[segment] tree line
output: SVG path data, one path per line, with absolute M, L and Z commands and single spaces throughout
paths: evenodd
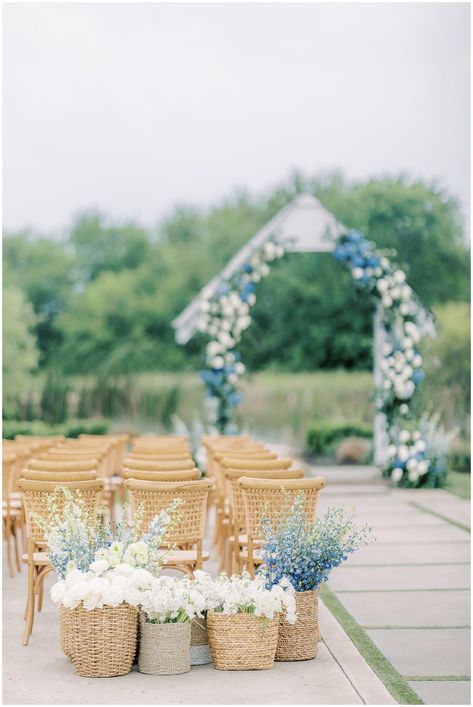
M 240 192 L 207 209 L 179 205 L 152 230 L 132 222 L 120 222 L 95 210 L 79 214 L 63 236 L 22 232 L 4 234 L 4 330 L 7 337 L 4 366 L 14 389 L 26 371 L 54 369 L 68 375 L 91 374 L 95 376 L 125 375 L 140 371 L 193 369 L 199 365 L 202 342 L 197 336 L 184 347 L 176 345 L 170 322 L 256 231 L 301 191 L 310 191 L 344 224 L 362 231 L 381 248 L 396 249 L 398 263 L 407 269 L 408 281 L 428 307 L 469 300 L 469 252 L 465 241 L 459 206 L 454 197 L 432 184 L 400 177 L 351 182 L 338 173 L 314 177 L 295 176 L 262 197 Z M 370 369 L 372 362 L 372 304 L 355 293 L 349 274 L 343 271 L 330 254 L 289 254 L 258 287 L 253 326 L 246 331 L 241 346 L 242 357 L 250 371 L 268 368 L 303 371 L 325 368 Z

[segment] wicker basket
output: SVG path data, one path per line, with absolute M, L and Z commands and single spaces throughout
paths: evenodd
M 305 591 L 295 593 L 297 617 L 296 623 L 291 626 L 282 616 L 280 620 L 279 635 L 276 656 L 276 661 L 296 661 L 312 659 L 317 656 L 317 645 L 320 638 L 318 623 L 318 600 L 317 591 Z
M 73 610 L 60 605 L 60 643 L 61 649 L 68 658 L 72 657 L 73 640 L 72 635 L 71 614 Z
M 191 625 L 190 661 L 190 665 L 202 665 L 212 663 L 208 642 L 207 623 L 206 618 L 197 618 L 192 620 Z
M 163 675 L 174 675 L 189 672 L 190 668 L 190 660 L 189 651 L 191 635 L 191 625 L 189 621 L 182 623 L 171 623 L 155 624 L 146 622 L 144 614 L 141 614 L 140 628 L 141 632 L 138 666 L 139 671 L 146 674 Z
M 215 667 L 220 670 L 261 670 L 270 669 L 273 665 L 277 646 L 279 618 L 265 620 L 252 614 L 244 613 L 229 615 L 221 613 L 208 612 L 207 623 L 211 656 Z
M 82 605 L 72 610 L 69 620 L 73 638 L 72 661 L 79 675 L 86 677 L 110 677 L 124 675 L 130 672 L 135 654 L 137 641 L 138 609 L 128 604 L 122 604 L 117 607 L 105 607 L 101 609 L 85 610 Z

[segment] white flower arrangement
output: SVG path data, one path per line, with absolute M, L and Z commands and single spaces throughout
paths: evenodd
M 216 401 L 215 422 L 220 432 L 225 432 L 230 421 L 230 409 L 236 407 L 242 399 L 237 386 L 246 369 L 236 349 L 243 333 L 251 324 L 250 308 L 256 303 L 255 287 L 257 282 L 270 274 L 270 262 L 284 255 L 284 246 L 274 240 L 270 240 L 253 252 L 246 262 L 227 280 L 222 280 L 212 288 L 206 288 L 201 292 L 200 309 L 200 318 L 196 328 L 211 339 L 206 346 L 205 361 L 205 370 L 199 372 L 207 388 L 208 395 Z
M 52 602 L 61 604 L 67 608 L 74 609 L 82 603 L 85 609 L 90 610 L 107 606 L 116 607 L 123 603 L 139 607 L 156 579 L 150 572 L 142 568 L 136 568 L 122 562 L 109 570 L 109 564 L 102 560 L 93 562 L 89 571 L 85 572 L 76 569 L 68 572 L 65 578 L 60 580 L 53 585 L 50 591 Z
M 399 433 L 397 442 L 389 445 L 387 450 L 388 456 L 388 464 L 386 472 L 389 476 L 393 484 L 398 485 L 417 486 L 422 482 L 422 478 L 429 473 L 430 461 L 426 455 L 427 449 L 427 445 L 419 430 L 411 431 L 402 429 Z
M 197 616 L 202 617 L 207 608 L 206 596 L 195 587 L 193 581 L 187 578 L 179 578 L 168 576 L 162 576 L 154 579 L 151 587 L 144 595 L 141 606 L 142 610 L 146 616 L 147 623 L 183 623 L 192 619 Z
M 228 614 L 248 613 L 268 619 L 272 619 L 279 613 L 284 613 L 288 623 L 294 624 L 297 617 L 294 590 L 289 580 L 283 579 L 277 584 L 268 588 L 266 584 L 266 578 L 259 575 L 253 580 L 247 572 L 242 574 L 229 577 L 221 573 L 214 581 L 213 611 Z

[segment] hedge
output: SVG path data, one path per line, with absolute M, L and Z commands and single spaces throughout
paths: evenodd
M 29 421 L 3 420 L 3 439 L 14 439 L 16 435 L 44 435 L 63 434 L 67 437 L 77 438 L 81 434 L 106 434 L 109 427 L 109 421 L 99 418 L 88 420 L 81 420 L 71 419 L 63 423 L 50 425 L 40 420 Z
M 335 424 L 337 423 L 313 423 L 308 425 L 306 442 L 307 446 L 307 453 L 310 455 L 329 455 L 333 453 L 335 445 L 348 437 L 360 437 L 368 439 L 372 439 L 373 435 L 373 429 L 372 425 L 362 422 Z

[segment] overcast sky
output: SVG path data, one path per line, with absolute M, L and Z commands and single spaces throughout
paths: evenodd
M 465 4 L 5 4 L 4 14 L 4 226 L 10 230 L 30 226 L 42 231 L 63 229 L 77 211 L 95 206 L 118 218 L 135 218 L 151 226 L 178 202 L 209 205 L 241 186 L 261 193 L 285 178 L 293 168 L 313 173 L 340 168 L 350 178 L 403 172 L 437 181 L 461 199 L 466 213 L 469 194 L 469 6 Z

